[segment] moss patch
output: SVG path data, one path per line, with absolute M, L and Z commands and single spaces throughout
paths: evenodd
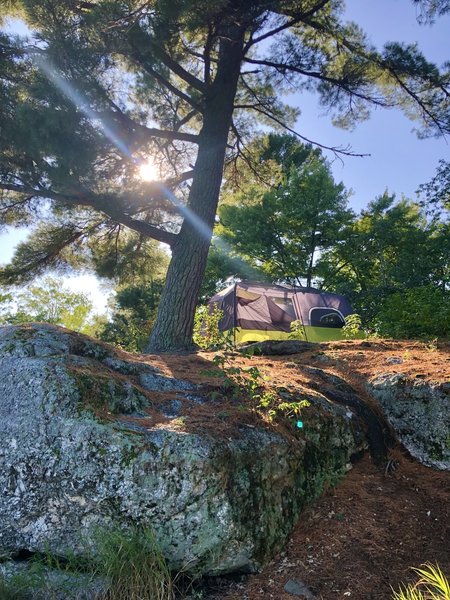
M 109 373 L 104 374 L 100 373 L 93 374 L 86 370 L 71 369 L 71 374 L 74 379 L 80 395 L 80 408 L 93 410 L 94 412 L 105 409 L 114 414 L 129 414 L 149 406 L 149 399 L 133 386 L 128 380 L 114 377 Z

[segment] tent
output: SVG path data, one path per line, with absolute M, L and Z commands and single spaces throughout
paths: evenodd
M 342 328 L 345 323 L 345 317 L 353 313 L 350 302 L 343 296 L 311 288 L 295 287 L 291 288 L 254 282 L 243 281 L 234 284 L 213 296 L 208 303 L 211 312 L 215 306 L 224 313 L 218 325 L 220 330 L 232 332 L 236 344 L 269 340 L 283 340 L 289 338 L 292 321 L 300 321 L 302 336 L 306 341 L 317 342 L 343 339 Z

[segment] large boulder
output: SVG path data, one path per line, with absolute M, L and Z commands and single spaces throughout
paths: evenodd
M 220 425 L 220 400 L 208 400 L 205 391 L 189 382 L 166 376 L 148 362 L 120 355 L 112 347 L 47 324 L 0 328 L 0 555 L 45 551 L 64 556 L 68 548 L 82 554 L 98 529 L 139 523 L 152 527 L 162 550 L 172 568 L 185 568 L 211 574 L 255 570 L 285 542 L 305 503 L 320 494 L 327 482 L 338 480 L 349 467 L 349 458 L 366 444 L 350 411 L 317 396 L 317 410 L 303 430 L 283 436 L 267 426 L 236 425 L 234 432 L 223 434 Z M 190 403 L 191 409 L 202 402 L 215 402 L 217 417 L 211 417 L 208 429 L 200 432 L 175 426 L 182 421 L 180 407 Z
M 414 378 L 402 373 L 385 373 L 372 378 L 369 384 L 369 391 L 380 404 L 387 419 L 395 431 L 399 439 L 413 457 L 428 466 L 443 470 L 450 470 L 450 383 L 432 383 L 419 378 Z

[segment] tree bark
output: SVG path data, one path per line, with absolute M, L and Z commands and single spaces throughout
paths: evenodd
M 205 95 L 205 107 L 203 113 L 203 126 L 199 135 L 197 156 L 189 199 L 187 206 L 189 212 L 184 221 L 176 240 L 172 245 L 172 256 L 154 327 L 146 350 L 150 353 L 189 350 L 193 348 L 192 337 L 195 310 L 206 264 L 218 202 L 223 172 L 225 154 L 243 52 L 245 27 L 232 26 L 222 38 L 215 80 Z
M 307 272 L 307 287 L 311 287 L 312 283 L 312 277 L 314 262 L 314 258 L 315 250 L 316 246 L 315 231 L 316 226 L 314 226 L 313 231 L 312 229 L 310 248 L 310 258 L 308 267 Z

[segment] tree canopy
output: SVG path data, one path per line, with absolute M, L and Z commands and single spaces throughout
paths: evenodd
M 444 292 L 448 289 L 450 260 L 450 243 L 449 228 L 447 224 L 427 220 L 418 203 L 403 199 L 396 203 L 395 197 L 385 193 L 370 203 L 353 222 L 348 225 L 342 235 L 342 241 L 323 253 L 318 268 L 324 287 L 338 291 L 344 291 L 351 299 L 355 307 L 370 321 L 375 317 L 384 299 L 397 292 L 428 286 Z
M 448 219 L 450 214 L 450 161 L 440 160 L 435 176 L 428 182 L 420 186 L 418 192 L 422 197 L 422 206 L 435 218 L 439 219 L 441 218 Z
M 13 325 L 30 322 L 45 322 L 62 326 L 75 331 L 90 334 L 94 332 L 96 324 L 100 318 L 94 314 L 92 302 L 86 294 L 79 292 L 74 292 L 65 287 L 61 287 L 61 283 L 53 277 L 46 277 L 40 282 L 20 290 L 14 294 L 0 294 L 0 323 Z
M 136 245 L 150 239 L 168 244 L 173 254 L 149 348 L 155 351 L 190 347 L 194 310 L 204 270 L 225 166 L 228 182 L 238 178 L 242 163 L 255 170 L 246 148 L 258 124 L 294 131 L 297 112 L 282 101 L 283 94 L 313 90 L 337 126 L 350 127 L 367 118 L 374 107 L 399 107 L 416 122 L 423 135 L 442 135 L 450 130 L 448 75 L 426 60 L 416 46 L 389 42 L 378 52 L 357 24 L 344 21 L 344 3 L 340 0 L 180 0 L 174 3 L 161 0 L 16 0 L 2 6 L 2 15 L 17 11 L 33 33 L 25 40 L 4 31 L 0 33 L 0 93 L 2 100 L 0 119 L 0 218 L 2 224 L 35 226 L 32 236 L 19 249 L 13 263 L 2 271 L 2 281 L 11 282 L 41 272 L 43 268 L 73 263 L 73 255 L 81 251 L 88 262 L 96 253 L 96 247 L 105 243 L 112 250 L 121 248 L 120 237 L 134 232 Z M 421 7 L 424 20 L 430 20 L 449 9 L 446 2 L 413 1 Z M 157 168 L 159 182 L 144 182 L 138 177 L 140 165 L 151 159 Z M 348 148 L 334 149 L 349 154 Z
M 232 202 L 222 204 L 219 208 L 219 225 L 216 230 L 218 235 L 230 244 L 231 248 L 249 264 L 256 267 L 270 279 L 311 286 L 317 253 L 338 242 L 342 228 L 350 220 L 352 213 L 347 208 L 347 194 L 342 183 L 336 184 L 333 179 L 329 165 L 319 152 L 312 150 L 311 146 L 301 144 L 291 136 L 272 136 L 267 137 L 267 142 L 259 151 L 259 160 L 275 163 L 274 169 L 280 173 L 278 184 L 267 186 L 246 185 L 232 198 Z

